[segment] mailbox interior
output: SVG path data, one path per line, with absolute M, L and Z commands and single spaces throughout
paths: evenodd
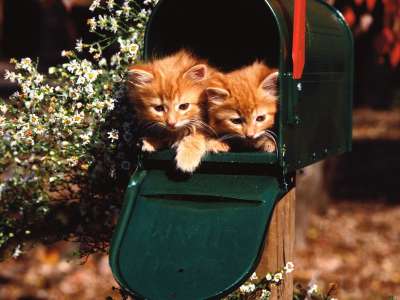
M 182 48 L 188 49 L 193 52 L 196 56 L 207 59 L 210 64 L 222 71 L 228 72 L 250 64 L 257 60 L 265 61 L 270 67 L 279 68 L 281 59 L 280 33 L 271 9 L 265 1 L 255 0 L 238 1 L 222 0 L 217 1 L 213 0 L 192 1 L 182 0 L 161 0 L 153 13 L 147 29 L 145 44 L 145 59 L 150 59 L 154 57 L 162 57 L 173 53 Z M 277 162 L 277 153 L 242 153 L 233 153 L 209 155 L 206 160 L 214 162 L 233 162 L 273 164 Z M 163 152 L 153 155 L 154 159 L 172 158 L 171 153 Z M 279 146 L 279 133 L 276 140 Z M 279 117 L 276 123 L 279 124 Z
M 146 45 L 146 58 L 159 57 L 173 53 L 183 48 L 189 49 L 198 56 L 207 59 L 209 63 L 223 71 L 231 71 L 254 62 L 256 59 L 263 60 L 270 66 L 275 67 L 279 66 L 280 53 L 278 28 L 271 11 L 265 1 L 255 0 L 238 1 L 222 0 L 204 0 L 198 1 L 176 0 L 161 0 L 154 13 L 148 27 Z

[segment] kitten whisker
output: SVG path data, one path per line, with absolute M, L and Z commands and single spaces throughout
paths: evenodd
M 277 134 L 273 131 L 268 129 L 265 131 L 270 134 L 274 137 L 277 138 Z
M 222 136 L 218 139 L 221 141 L 224 141 L 235 138 L 241 138 L 243 137 L 239 134 L 227 134 Z
M 143 123 L 141 127 L 141 130 L 148 130 L 154 127 L 156 127 L 162 125 L 157 123 L 159 122 L 145 122 L 147 123 Z
M 139 124 L 139 128 L 141 131 L 147 129 L 149 127 L 153 126 L 154 122 L 140 122 Z
M 127 80 L 125 81 L 134 86 L 135 86 L 135 83 L 134 82 L 130 80 Z
M 270 132 L 268 131 L 265 132 L 261 135 L 264 136 L 265 136 L 271 139 L 276 143 L 276 136 Z
M 146 122 L 144 123 L 143 123 L 140 129 L 140 131 L 144 132 L 147 131 L 147 132 L 152 131 L 163 131 L 167 130 L 167 129 L 166 125 L 160 122 Z
M 191 119 L 190 121 L 189 119 L 189 124 L 191 124 L 195 126 L 196 127 L 201 128 L 205 130 L 209 133 L 215 136 L 217 135 L 216 131 L 211 127 L 207 124 L 201 120 L 197 119 Z
M 183 129 L 186 129 L 191 133 L 195 130 L 193 129 L 197 126 L 195 126 L 189 122 L 190 123 L 185 124 L 183 127 Z

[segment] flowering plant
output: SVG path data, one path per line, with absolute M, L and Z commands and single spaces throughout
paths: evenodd
M 266 300 L 270 299 L 271 293 L 271 288 L 273 285 L 278 286 L 282 284 L 284 280 L 285 275 L 294 272 L 294 265 L 292 262 L 288 262 L 281 270 L 275 273 L 269 273 L 263 278 L 258 278 L 257 274 L 253 273 L 249 280 L 242 284 L 238 290 L 228 296 L 223 300 L 230 300 L 253 299 Z
M 113 222 L 112 203 L 119 196 L 117 181 L 121 170 L 130 173 L 134 167 L 134 151 L 126 145 L 131 145 L 134 138 L 134 127 L 133 116 L 124 100 L 124 84 L 127 67 L 138 60 L 143 42 L 145 24 L 156 0 L 146 0 L 140 5 L 134 0 L 126 0 L 120 5 L 113 0 L 94 0 L 89 9 L 100 13 L 88 21 L 89 30 L 99 37 L 95 42 L 88 44 L 79 39 L 74 50 L 61 52 L 66 60 L 65 64 L 49 68 L 47 75 L 37 71 L 38 63 L 29 58 L 10 61 L 16 66 L 14 71 L 6 71 L 5 78 L 18 84 L 19 88 L 9 99 L 0 100 L 0 187 L 0 251 L 13 245 L 19 254 L 26 240 L 49 240 L 52 234 L 62 235 L 56 238 L 72 237 L 90 244 L 93 240 L 84 234 L 85 229 L 81 222 L 72 221 L 77 215 L 91 227 L 94 219 L 104 227 Z M 98 189 L 105 181 L 109 183 L 108 189 Z
M 267 273 L 265 277 L 261 278 L 255 273 L 244 283 L 240 287 L 240 288 L 229 295 L 222 300 L 267 300 L 272 297 L 273 287 L 278 287 L 284 284 L 285 279 L 286 276 L 294 271 L 294 264 L 291 262 L 287 262 L 285 266 L 281 270 L 274 273 Z M 335 296 L 337 289 L 336 284 L 330 284 L 327 292 L 325 295 L 322 291 L 313 281 L 304 289 L 301 285 L 297 285 L 294 291 L 293 300 L 338 300 Z

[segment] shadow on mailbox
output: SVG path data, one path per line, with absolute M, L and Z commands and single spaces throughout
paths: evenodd
M 303 76 L 299 81 L 292 78 L 292 40 L 293 0 L 250 0 L 242 1 L 220 0 L 161 0 L 155 9 L 147 26 L 145 48 L 145 58 L 170 54 L 182 48 L 189 49 L 221 70 L 230 71 L 249 64 L 258 59 L 280 69 L 280 107 L 276 131 L 279 150 L 277 154 L 255 152 L 214 154 L 206 157 L 201 168 L 190 177 L 173 176 L 173 154 L 169 151 L 162 151 L 146 157 L 141 168 L 133 175 L 127 190 L 119 222 L 112 242 L 110 262 L 114 275 L 123 288 L 139 298 L 164 300 L 173 299 L 205 299 L 220 298 L 237 288 L 255 269 L 262 253 L 265 235 L 275 204 L 294 184 L 294 171 L 329 156 L 351 150 L 351 119 L 353 64 L 353 46 L 351 33 L 340 13 L 323 1 L 307 0 L 305 66 Z

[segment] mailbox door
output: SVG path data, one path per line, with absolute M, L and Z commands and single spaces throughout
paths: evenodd
M 114 234 L 110 255 L 110 262 L 114 275 L 123 288 L 142 299 L 161 300 L 178 300 L 219 298 L 234 290 L 254 272 L 262 251 L 266 229 L 276 201 L 283 195 L 276 178 L 267 176 L 197 173 L 183 181 L 170 180 L 165 170 L 137 171 L 131 181 L 126 194 L 124 206 L 117 228 Z

